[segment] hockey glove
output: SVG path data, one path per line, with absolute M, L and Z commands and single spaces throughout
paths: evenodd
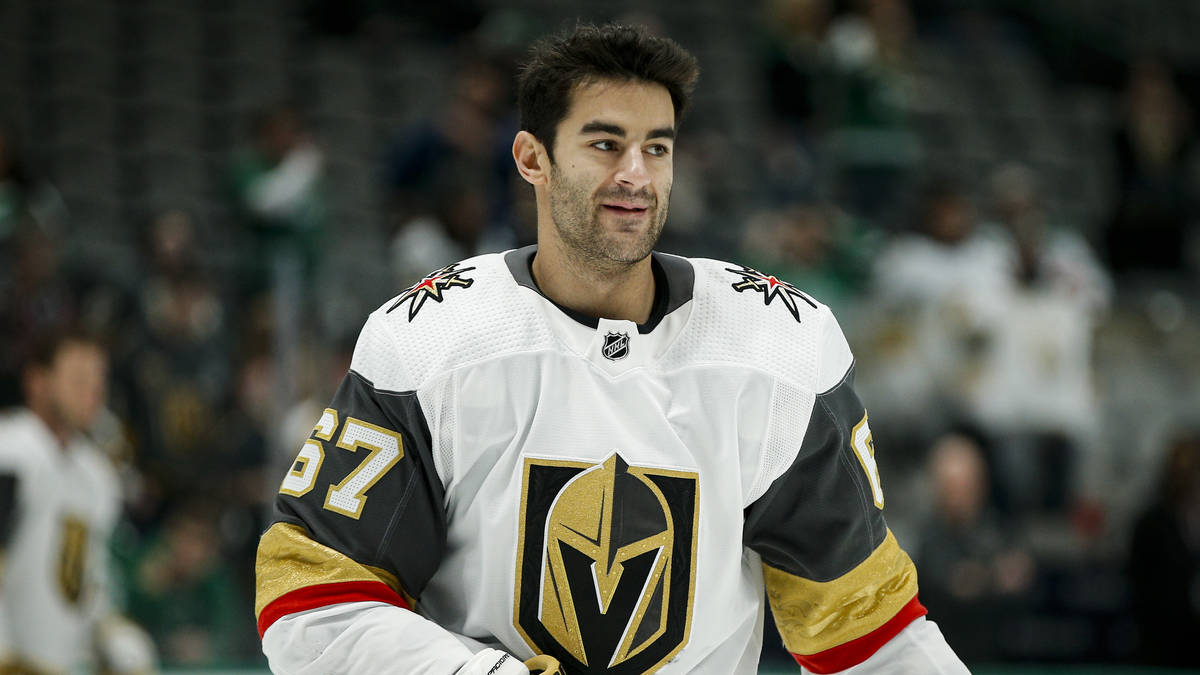
M 101 667 L 100 672 L 112 675 L 133 675 L 158 672 L 159 667 L 154 644 L 149 634 L 141 627 L 120 615 L 111 615 L 99 621 L 94 630 L 94 647 Z
M 455 675 L 529 675 L 529 670 L 514 656 L 505 652 L 488 648 L 477 653 L 457 671 Z

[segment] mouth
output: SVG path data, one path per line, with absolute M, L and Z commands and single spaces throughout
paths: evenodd
M 607 212 L 623 215 L 640 215 L 645 213 L 649 207 L 630 203 L 618 202 L 620 203 L 606 203 L 601 205 Z

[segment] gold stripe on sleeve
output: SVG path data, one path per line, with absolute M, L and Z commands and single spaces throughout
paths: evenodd
M 839 578 L 824 582 L 812 581 L 763 564 L 767 594 L 778 629 L 788 650 L 797 654 L 815 654 L 866 635 L 888 621 L 917 594 L 917 571 L 908 555 L 900 548 L 896 539 L 889 529 L 883 542 L 860 564 Z
M 285 594 L 298 589 L 323 584 L 353 581 L 381 581 L 398 593 L 411 607 L 415 607 L 413 600 L 403 589 L 396 576 L 383 569 L 358 563 L 343 554 L 312 539 L 304 528 L 288 523 L 278 522 L 271 526 L 260 539 L 256 560 L 256 584 L 255 615 L 259 615 L 266 606 Z

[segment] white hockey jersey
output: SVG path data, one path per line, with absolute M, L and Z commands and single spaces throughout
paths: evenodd
M 557 657 L 569 674 L 755 673 L 762 639 L 764 585 L 785 643 L 800 663 L 817 672 L 834 672 L 861 662 L 925 613 L 916 597 L 916 573 L 882 519 L 883 498 L 866 413 L 851 388 L 854 359 L 830 310 L 785 282 L 733 264 L 655 254 L 656 302 L 647 324 L 582 317 L 543 297 L 529 273 L 535 247 L 474 258 L 436 271 L 372 314 L 360 336 L 350 371 L 281 485 L 275 524 L 264 534 L 259 548 L 256 611 L 272 668 L 279 672 L 451 672 L 483 644 L 525 658 L 542 653 Z
M 0 417 L 0 491 L 4 495 L 7 512 L 0 578 L 0 662 L 15 661 L 44 672 L 67 672 L 89 661 L 93 642 L 92 625 L 108 606 L 104 581 L 108 556 L 107 543 L 120 512 L 119 482 L 110 461 L 84 437 L 76 436 L 65 448 L 39 418 L 29 410 L 17 410 Z

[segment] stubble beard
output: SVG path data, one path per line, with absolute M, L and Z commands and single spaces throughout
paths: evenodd
M 651 193 L 616 189 L 607 190 L 598 194 L 596 200 L 588 188 L 567 178 L 555 164 L 550 172 L 554 186 L 549 192 L 550 212 L 555 228 L 568 256 L 574 258 L 576 263 L 590 266 L 599 271 L 618 271 L 628 268 L 645 259 L 657 244 L 664 227 L 668 209 L 669 187 L 665 199 L 659 200 Z M 598 203 L 607 198 L 638 200 L 648 203 L 650 226 L 633 238 L 606 230 L 599 222 L 602 207 Z

